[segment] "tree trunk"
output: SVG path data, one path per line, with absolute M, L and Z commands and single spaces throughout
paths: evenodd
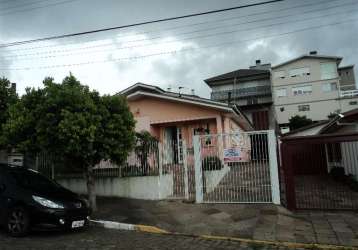
M 95 188 L 95 180 L 93 174 L 93 167 L 88 165 L 86 174 L 87 184 L 87 189 L 88 197 L 91 209 L 92 209 L 92 213 L 93 212 L 97 211 L 96 197 Z

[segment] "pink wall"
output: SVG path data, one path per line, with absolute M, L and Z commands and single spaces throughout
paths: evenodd
M 135 117 L 149 117 L 151 123 L 159 123 L 175 121 L 182 120 L 188 120 L 197 119 L 201 117 L 215 117 L 222 114 L 222 112 L 214 109 L 210 108 L 201 107 L 197 105 L 181 103 L 167 100 L 146 97 L 138 100 L 132 101 L 128 101 L 129 106 L 131 110 Z
M 129 100 L 128 103 L 131 111 L 137 121 L 136 128 L 137 131 L 146 130 L 151 132 L 156 137 L 162 141 L 164 136 L 164 127 L 175 126 L 182 128 L 183 139 L 186 140 L 188 145 L 192 145 L 192 141 L 193 129 L 201 127 L 205 128 L 209 125 L 210 134 L 225 133 L 230 133 L 232 128 L 240 128 L 236 122 L 227 116 L 231 113 L 199 106 L 193 104 L 189 104 L 156 98 L 148 97 L 147 97 L 136 100 Z

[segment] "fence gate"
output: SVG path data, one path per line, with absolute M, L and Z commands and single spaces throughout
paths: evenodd
M 259 131 L 257 132 L 241 132 L 236 134 L 203 135 L 194 137 L 195 170 L 196 202 L 213 203 L 271 203 L 280 204 L 280 199 L 276 147 L 276 138 L 273 131 Z
M 161 144 L 159 144 L 160 152 L 160 162 L 159 166 L 161 191 L 163 194 L 159 195 L 168 199 L 189 199 L 189 177 L 191 181 L 193 179 L 189 176 L 192 171 L 188 171 L 189 167 L 193 170 L 193 165 L 189 163 L 191 156 L 188 152 L 186 141 L 180 139 L 176 140 L 168 140 Z M 164 180 L 164 178 L 169 178 L 169 182 Z
M 283 175 L 285 182 L 285 190 L 288 209 L 312 209 L 343 210 L 354 210 L 358 209 L 358 134 L 342 135 L 327 134 L 329 135 L 310 136 L 291 138 L 283 138 L 281 146 Z

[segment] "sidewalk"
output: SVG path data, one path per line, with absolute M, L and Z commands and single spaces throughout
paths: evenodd
M 141 224 L 155 226 L 171 232 L 175 232 L 198 235 L 209 235 L 235 237 L 259 240 L 279 241 L 303 243 L 314 243 L 353 246 L 358 246 L 358 213 L 350 212 L 304 212 L 292 213 L 284 208 L 269 204 L 265 205 L 257 204 L 248 205 L 244 204 L 194 204 L 184 203 L 180 201 L 149 201 L 128 199 L 110 198 L 100 198 L 98 201 L 99 211 L 93 217 L 97 219 L 114 221 L 135 224 Z

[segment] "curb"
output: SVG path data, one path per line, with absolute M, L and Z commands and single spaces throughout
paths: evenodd
M 183 236 L 203 239 L 208 240 L 234 241 L 248 244 L 259 245 L 285 247 L 292 249 L 302 248 L 307 249 L 337 250 L 358 250 L 357 247 L 346 246 L 330 245 L 314 243 L 298 243 L 275 241 L 270 241 L 249 239 L 233 237 L 218 236 L 204 235 L 196 235 L 180 233 L 175 233 L 164 230 L 154 226 L 145 225 L 141 225 L 122 223 L 109 221 L 97 220 L 90 220 L 92 225 L 110 229 L 122 230 L 142 232 L 156 234 L 164 235 Z
M 123 223 L 115 222 L 111 221 L 95 220 L 90 220 L 91 224 L 95 226 L 104 227 L 102 228 L 121 230 L 134 231 L 150 233 L 159 234 L 169 234 L 169 232 L 165 230 L 161 229 L 157 227 L 145 225 L 139 225 Z

